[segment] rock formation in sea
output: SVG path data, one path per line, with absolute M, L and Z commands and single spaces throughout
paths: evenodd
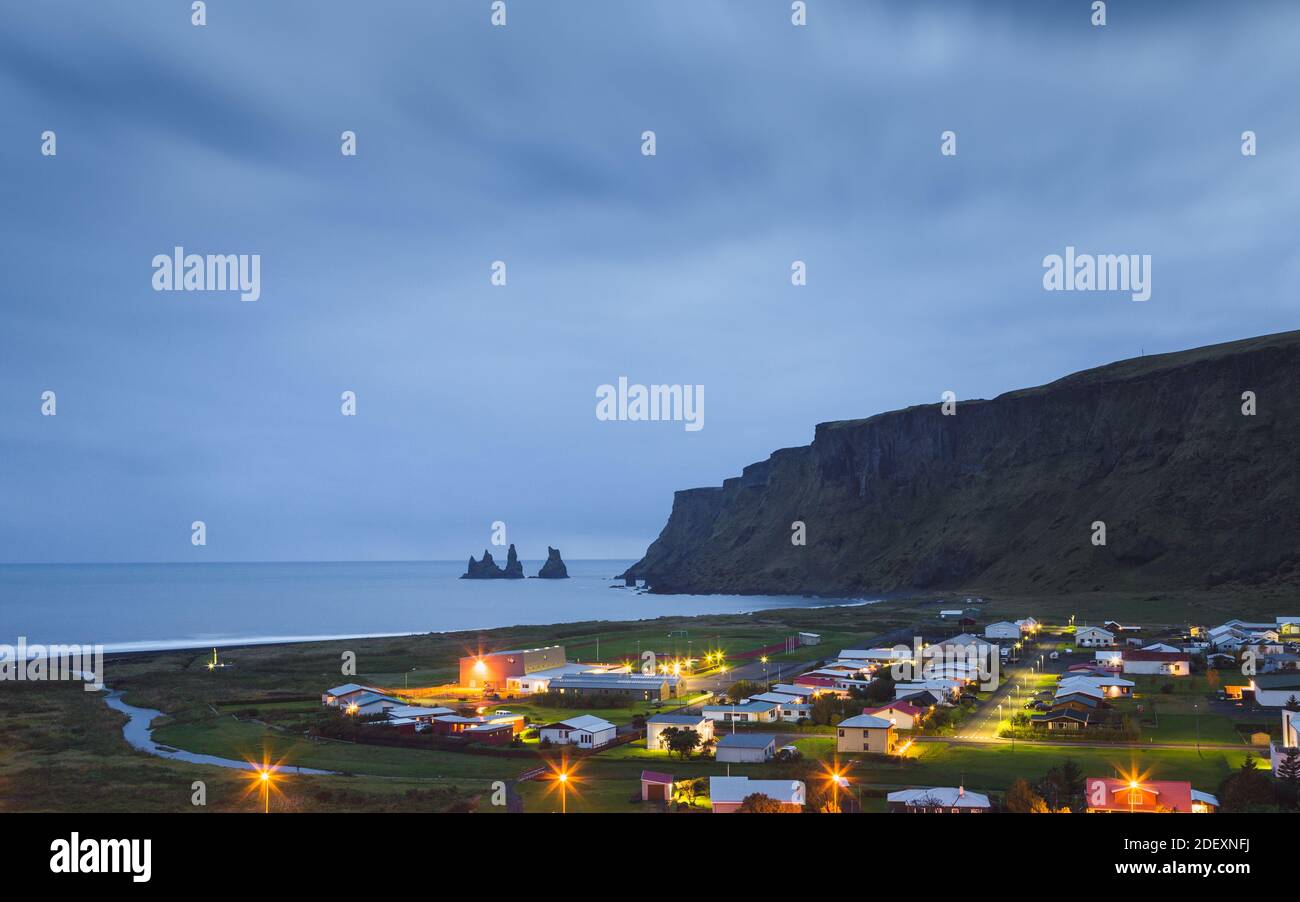
M 508 549 L 507 562 L 504 570 L 496 564 L 490 552 L 485 550 L 482 560 L 477 561 L 471 556 L 468 563 L 467 572 L 462 575 L 461 579 L 520 579 L 524 578 L 522 566 L 518 559 L 515 547 L 512 543 Z
M 849 595 L 905 591 L 962 589 L 1017 594 L 1106 591 L 1140 592 L 1183 588 L 1300 587 L 1300 462 L 1300 332 L 1288 332 L 1185 351 L 1125 360 L 987 400 L 959 400 L 951 416 L 938 404 L 921 405 L 856 420 L 822 423 L 808 446 L 780 450 L 717 487 L 678 491 L 662 534 L 625 574 L 646 579 L 654 592 Z
M 508 549 L 507 562 L 504 570 L 503 577 L 507 579 L 524 579 L 524 574 L 523 569 L 516 552 L 515 546 L 511 544 Z
M 548 558 L 539 571 L 538 578 L 551 579 L 563 579 L 568 578 L 567 568 L 558 549 L 548 546 Z

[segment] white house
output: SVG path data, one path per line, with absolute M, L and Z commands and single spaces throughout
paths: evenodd
M 1292 696 L 1300 700 L 1300 672 L 1284 673 L 1259 674 L 1251 679 L 1251 686 L 1254 691 L 1256 703 L 1264 707 L 1284 707 Z
M 1059 681 L 1058 694 L 1060 689 L 1075 690 L 1093 689 L 1102 696 L 1111 698 L 1131 695 L 1132 691 L 1136 685 L 1133 681 L 1116 676 L 1090 675 L 1063 676 Z
M 1030 617 L 1026 617 L 1015 622 L 1023 634 L 1034 634 L 1040 631 L 1042 625 L 1034 618 Z
M 747 733 L 725 734 L 718 739 L 715 752 L 715 760 L 720 763 L 764 763 L 775 756 L 775 735 L 770 733 Z
M 918 788 L 895 791 L 887 794 L 887 809 L 892 812 L 971 813 L 980 813 L 989 811 L 992 807 L 989 797 L 984 794 L 966 791 L 963 787 L 938 787 Z
M 700 737 L 702 743 L 710 739 L 714 736 L 713 722 L 702 715 L 670 714 L 656 714 L 646 719 L 646 748 L 652 751 L 666 751 L 667 747 L 661 739 L 661 733 L 670 728 L 694 730 Z
M 1123 655 L 1123 672 L 1127 674 L 1178 676 L 1190 676 L 1190 656 L 1181 652 L 1170 653 L 1138 650 L 1124 650 Z
M 1001 639 L 1016 640 L 1020 639 L 1022 632 L 1021 628 L 1017 623 L 1009 621 L 1001 621 L 989 624 L 985 627 L 984 636 L 989 639 Z
M 376 688 L 354 683 L 348 683 L 326 690 L 321 697 L 322 704 L 328 706 L 347 707 L 350 702 L 361 694 L 367 693 L 375 695 L 383 695 L 382 691 Z
M 1123 660 L 1123 653 L 1121 649 L 1112 649 L 1098 650 L 1094 652 L 1095 661 L 1100 665 L 1108 667 L 1121 668 Z
M 938 698 L 948 700 L 954 697 L 959 693 L 963 683 L 957 680 L 939 679 L 895 683 L 895 699 L 899 700 L 919 692 L 929 691 Z
M 810 632 L 798 632 L 798 638 L 801 646 L 807 646 L 818 645 L 821 641 L 821 634 Z
M 818 691 L 811 687 L 777 683 L 770 691 L 787 695 L 796 696 L 802 699 L 803 703 L 808 703 Z
M 572 718 L 543 726 L 539 731 L 540 739 L 549 741 L 554 744 L 565 744 L 574 745 L 580 748 L 598 748 L 607 744 L 615 738 L 617 729 L 614 724 L 592 715 L 582 715 Z
M 1114 633 L 1101 627 L 1092 626 L 1077 628 L 1075 636 L 1075 644 L 1080 647 L 1096 648 L 1116 645 Z
M 779 707 L 776 703 L 750 700 L 733 705 L 713 704 L 703 706 L 702 710 L 703 716 L 713 721 L 747 723 L 763 723 L 777 721 L 779 714 Z
M 793 808 L 802 808 L 806 800 L 806 786 L 801 780 L 755 780 L 744 777 L 711 776 L 709 780 L 709 792 L 713 813 L 731 813 L 737 810 L 745 798 L 754 795 L 762 795 Z
M 1141 647 L 1143 651 L 1149 651 L 1169 653 L 1177 653 L 1183 651 L 1183 649 L 1164 643 L 1157 642 L 1152 644 Z

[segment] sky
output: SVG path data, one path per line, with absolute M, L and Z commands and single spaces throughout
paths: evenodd
M 507 0 L 507 25 L 492 26 L 489 1 L 326 3 L 211 0 L 205 26 L 192 26 L 189 2 L 47 2 L 0 7 L 0 562 L 71 562 L 463 559 L 487 547 L 495 520 L 529 560 L 558 545 L 567 558 L 638 558 L 664 525 L 675 490 L 719 483 L 779 448 L 807 444 L 815 425 L 941 399 L 989 397 L 1108 362 L 1296 328 L 1300 8 L 1283 4 L 1110 2 L 1104 28 L 1089 24 L 1089 2 L 809 1 L 807 26 L 792 26 L 788 0 L 698 0 L 688 3 Z M 246 303 L 230 292 L 154 292 L 152 260 L 179 245 L 196 254 L 260 254 L 261 299 Z M 1152 295 L 1043 291 L 1043 257 L 1065 250 L 1152 255 Z M 703 385 L 705 425 L 597 420 L 596 389 L 623 376 L 632 383 Z M 1241 154 L 1242 131 L 1257 133 L 1258 155 Z M 791 285 L 792 261 L 807 263 L 807 285 Z M 357 416 L 340 414 L 342 392 L 356 392 Z M 340 153 L 342 131 L 357 134 L 356 156 Z M 507 262 L 507 285 L 490 284 L 495 260 Z M 956 156 L 941 154 L 942 132 L 956 132 Z M 42 416 L 43 392 L 56 392 L 56 416 Z M 56 132 L 57 155 L 41 154 L 44 131 Z M 194 520 L 206 524 L 206 546 L 190 542 Z M 656 136 L 655 155 L 641 153 L 644 130 Z

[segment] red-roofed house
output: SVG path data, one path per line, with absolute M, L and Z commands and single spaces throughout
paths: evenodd
M 1194 790 L 1188 781 L 1143 781 L 1133 782 L 1111 778 L 1089 778 L 1086 782 L 1087 809 L 1090 813 L 1105 812 L 1140 813 L 1211 813 L 1218 809 L 1219 803 L 1215 796 Z
M 835 680 L 827 677 L 800 675 L 793 680 L 795 686 L 801 686 L 821 690 L 833 691 L 835 688 Z
M 908 730 L 914 729 L 924 718 L 927 713 L 926 709 L 915 706 L 907 702 L 896 701 L 887 705 L 876 707 L 868 707 L 863 709 L 863 714 L 877 717 L 892 722 L 897 729 Z
M 1123 653 L 1123 674 L 1136 674 L 1178 676 L 1190 676 L 1190 656 L 1180 652 L 1163 652 L 1125 649 Z

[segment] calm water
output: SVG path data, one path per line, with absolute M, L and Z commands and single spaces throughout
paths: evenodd
M 824 600 L 774 596 L 655 596 L 608 588 L 632 561 L 568 561 L 569 580 L 470 581 L 458 579 L 466 564 L 456 562 L 0 565 L 0 643 L 14 644 L 19 635 L 31 642 L 102 644 L 109 651 L 455 630 L 597 619 L 628 620 L 675 614 L 722 613 L 825 604 Z M 536 573 L 542 561 L 523 561 L 525 573 Z

